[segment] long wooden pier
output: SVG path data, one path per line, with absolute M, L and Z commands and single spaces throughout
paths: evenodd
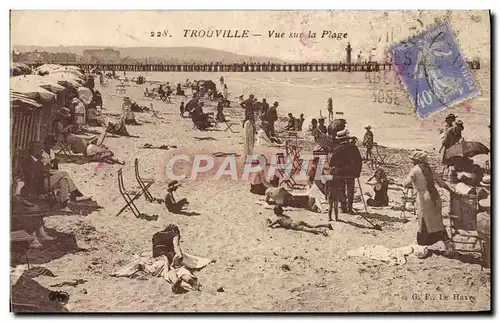
M 94 63 L 67 63 L 49 62 L 61 65 L 70 65 L 77 66 L 85 70 L 91 70 L 97 68 L 104 71 L 147 72 L 366 72 L 386 70 L 390 71 L 393 67 L 391 63 L 387 63 L 369 62 L 357 64 L 333 63 L 304 63 L 300 64 L 296 63 L 284 63 L 280 64 L 272 63 L 250 63 L 228 64 L 211 63 L 207 64 L 124 64 Z M 480 64 L 478 61 L 468 62 L 469 69 L 480 69 Z M 25 63 L 31 67 L 37 67 L 45 63 Z

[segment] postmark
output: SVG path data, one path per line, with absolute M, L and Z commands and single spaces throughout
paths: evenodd
M 395 68 L 399 71 L 399 75 L 412 103 L 419 117 L 424 118 L 434 113 L 473 97 L 478 96 L 480 92 L 466 61 L 460 50 L 449 23 L 445 23 L 434 27 L 392 46 L 390 50 Z

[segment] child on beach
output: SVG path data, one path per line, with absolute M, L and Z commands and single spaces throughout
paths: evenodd
M 292 230 L 309 232 L 317 235 L 322 233 L 325 237 L 329 234 L 326 229 L 319 229 L 324 228 L 333 229 L 331 225 L 329 224 L 312 225 L 302 221 L 295 222 L 288 216 L 283 214 L 283 208 L 280 206 L 276 206 L 274 209 L 274 213 L 276 217 L 274 221 L 271 219 L 267 219 L 268 227 L 273 228 L 277 228 L 292 229 Z
M 332 98 L 329 98 L 327 102 L 327 106 L 328 114 L 329 121 L 332 121 L 334 119 L 333 106 Z

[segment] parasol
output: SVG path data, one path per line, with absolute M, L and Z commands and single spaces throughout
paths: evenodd
M 78 98 L 86 105 L 90 104 L 90 101 L 91 103 L 93 97 L 92 93 L 90 89 L 86 87 L 79 87 L 77 91 L 78 95 Z
M 469 141 L 462 140 L 457 143 L 446 150 L 444 157 L 445 161 L 446 160 L 456 157 L 463 157 L 467 158 L 482 154 L 488 154 L 490 151 L 488 147 L 481 143 L 476 141 L 472 141 L 468 142 Z

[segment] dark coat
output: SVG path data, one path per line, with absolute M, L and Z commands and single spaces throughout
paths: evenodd
M 353 142 L 345 140 L 343 141 L 333 149 L 331 158 L 329 164 L 332 169 L 332 175 L 336 176 L 345 177 L 359 178 L 361 173 L 362 165 L 362 158 L 359 150 Z
M 32 195 L 34 194 L 39 195 L 45 193 L 44 183 L 47 171 L 44 165 L 41 160 L 35 161 L 32 157 L 28 155 L 23 162 L 22 169 L 24 177 L 24 182 L 27 188 L 28 194 Z

